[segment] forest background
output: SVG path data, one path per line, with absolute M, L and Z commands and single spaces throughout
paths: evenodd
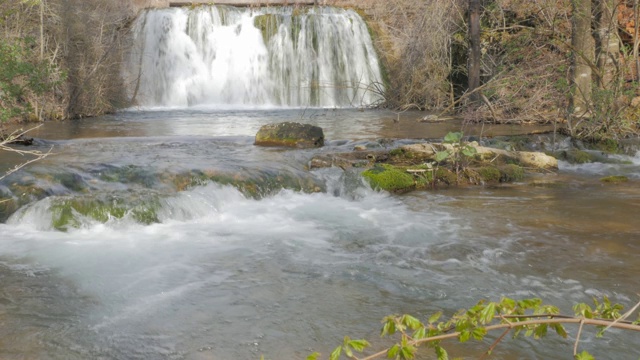
M 472 122 L 527 124 L 554 123 L 562 131 L 579 138 L 598 141 L 638 135 L 640 120 L 640 99 L 638 89 L 638 0 L 401 0 L 390 2 L 382 0 L 358 1 L 356 9 L 366 20 L 383 66 L 385 107 L 402 110 L 419 109 L 440 113 L 455 113 Z M 141 8 L 130 0 L 0 0 L 0 99 L 0 121 L 48 121 L 96 116 L 132 105 L 127 96 L 129 84 L 119 76 L 131 41 L 131 25 Z M 326 0 L 329 5 L 353 7 L 354 2 L 347 0 Z M 476 37 L 471 33 L 473 13 L 480 23 Z M 473 84 L 474 75 L 480 78 Z

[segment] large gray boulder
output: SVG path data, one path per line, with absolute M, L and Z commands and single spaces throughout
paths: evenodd
M 262 126 L 256 135 L 255 141 L 255 145 L 264 146 L 281 146 L 299 148 L 315 148 L 324 146 L 324 136 L 322 128 L 313 125 L 290 122 L 282 122 L 284 123 L 270 124 Z

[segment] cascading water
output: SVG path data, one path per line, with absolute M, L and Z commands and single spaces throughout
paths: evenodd
M 372 105 L 381 100 L 382 80 L 377 57 L 365 23 L 355 11 L 324 7 L 301 9 L 283 7 L 252 9 L 242 9 L 224 6 L 201 6 L 193 9 L 175 8 L 148 11 L 139 17 L 134 29 L 135 45 L 131 54 L 126 76 L 132 79 L 132 97 L 138 105 L 152 107 L 181 107 L 198 105 L 228 107 L 353 107 Z

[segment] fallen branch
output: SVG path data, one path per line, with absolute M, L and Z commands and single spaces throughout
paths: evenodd
M 50 155 L 53 149 L 53 145 L 46 152 L 38 150 L 24 150 L 10 146 L 15 140 L 34 130 L 42 125 L 37 126 L 25 131 L 20 130 L 14 132 L 0 140 L 0 150 L 17 154 L 21 156 L 31 156 L 34 157 L 15 166 L 0 176 L 0 180 L 1 180 L 13 173 L 30 164 L 43 159 Z

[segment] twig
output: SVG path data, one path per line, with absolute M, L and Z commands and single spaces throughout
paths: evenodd
M 493 118 L 496 122 L 498 121 L 495 110 L 494 109 L 491 103 L 485 95 L 481 93 L 480 95 L 482 99 L 488 107 Z M 484 122 L 483 123 L 484 125 Z
M 489 348 L 480 358 L 480 360 L 483 360 L 487 358 L 492 353 L 495 348 L 502 340 L 512 329 L 513 328 L 507 328 L 502 334 L 501 336 L 497 338 L 494 342 Z
M 50 155 L 53 149 L 53 145 L 47 152 L 43 152 L 38 150 L 22 150 L 7 146 L 9 144 L 14 140 L 26 134 L 27 133 L 40 127 L 43 124 L 41 124 L 34 127 L 24 131 L 20 130 L 15 131 L 11 134 L 5 139 L 0 141 L 0 150 L 3 151 L 12 152 L 22 156 L 29 155 L 35 157 L 31 159 L 15 166 L 4 174 L 0 175 L 0 180 L 17 171 L 27 165 L 45 158 Z
M 17 171 L 27 165 L 37 161 L 41 160 L 50 155 L 53 149 L 52 145 L 51 148 L 45 153 L 38 151 L 26 152 L 22 152 L 28 154 L 35 155 L 36 157 L 27 161 L 17 165 L 13 168 L 8 171 L 4 174 L 0 176 L 0 180 Z M 15 150 L 7 147 L 0 146 L 0 150 L 12 151 Z
M 639 306 L 640 308 L 640 303 L 639 301 L 636 305 L 620 317 L 614 321 L 604 329 L 602 331 L 603 333 L 610 328 L 615 324 L 625 320 L 627 318 L 638 309 Z
M 576 340 L 574 346 L 574 353 L 573 351 L 574 358 L 577 354 L 577 351 L 579 343 L 579 341 L 583 327 L 584 323 L 584 319 L 585 318 L 581 319 L 580 324 L 577 335 L 576 336 Z

